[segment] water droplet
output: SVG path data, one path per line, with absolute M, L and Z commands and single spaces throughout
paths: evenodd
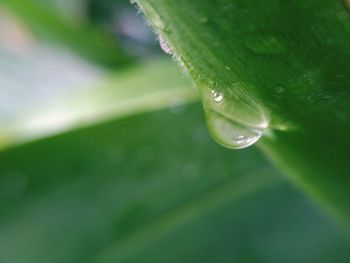
M 214 90 L 210 90 L 212 96 L 214 101 L 217 103 L 222 102 L 224 98 L 224 95 L 220 92 Z
M 244 43 L 246 47 L 254 53 L 262 55 L 262 54 L 269 55 L 276 55 L 284 53 L 287 51 L 287 43 L 286 39 L 279 35 L 269 34 L 265 34 L 261 35 L 251 35 L 244 38 Z
M 203 96 L 203 104 L 206 116 L 207 125 L 213 138 L 220 144 L 228 148 L 235 149 L 245 148 L 257 142 L 268 126 L 268 120 L 262 110 L 260 110 L 258 105 L 253 109 L 240 99 L 235 97 L 235 96 L 227 98 L 223 93 L 218 91 L 213 88 L 206 88 L 202 94 Z
M 167 54 L 173 54 L 173 53 L 170 47 L 164 38 L 160 35 L 159 36 L 159 43 L 162 50 Z
M 234 121 L 227 118 L 217 113 L 213 112 L 207 112 L 207 121 L 212 137 L 220 144 L 228 148 L 235 149 L 241 149 L 250 146 L 259 140 L 262 135 L 264 130 L 250 127 L 246 126 Z

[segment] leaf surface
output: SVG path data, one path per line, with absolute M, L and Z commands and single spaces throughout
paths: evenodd
M 0 262 L 222 262 L 284 262 L 315 262 L 325 261 L 348 262 L 350 258 L 348 242 L 332 222 L 302 196 L 253 148 L 237 152 L 225 149 L 215 144 L 209 136 L 202 120 L 200 107 L 196 104 L 131 116 L 110 122 L 74 131 L 9 149 L 0 153 Z
M 274 162 L 286 171 L 291 179 L 338 216 L 344 222 L 350 226 L 350 210 L 349 206 L 350 194 L 349 160 L 350 106 L 350 15 L 347 1 L 321 0 L 294 1 L 274 0 L 257 2 L 252 0 L 196 0 L 192 1 L 180 0 L 138 0 L 137 2 L 160 36 L 167 42 L 183 68 L 188 71 L 197 84 L 202 94 L 205 112 L 208 116 L 208 125 L 215 137 L 225 146 L 231 132 L 237 137 L 234 131 L 236 125 L 242 132 L 244 125 L 251 130 L 268 126 L 260 146 Z

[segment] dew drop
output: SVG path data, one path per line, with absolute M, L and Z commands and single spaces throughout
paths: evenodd
M 222 102 L 224 98 L 224 95 L 220 92 L 214 90 L 210 90 L 211 94 L 212 97 L 215 102 L 218 103 Z
M 164 38 L 160 35 L 159 36 L 159 43 L 162 50 L 167 54 L 173 54 L 173 53 L 169 45 Z
M 218 143 L 228 148 L 235 149 L 240 149 L 245 148 L 257 142 L 263 134 L 268 126 L 268 119 L 259 108 L 257 104 L 255 110 L 245 104 L 244 104 L 241 99 L 233 97 L 226 98 L 223 93 L 212 87 L 210 88 L 206 88 L 202 94 L 203 96 L 203 103 L 207 125 L 212 136 Z
M 264 130 L 250 127 L 246 126 L 234 121 L 227 118 L 217 113 L 213 112 L 206 112 L 207 122 L 210 132 L 212 136 L 217 142 L 225 147 L 233 149 L 240 149 L 248 147 L 252 145 L 258 141 L 262 135 Z

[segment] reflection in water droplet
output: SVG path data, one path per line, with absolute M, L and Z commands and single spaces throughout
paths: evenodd
M 217 91 L 212 90 L 210 91 L 214 101 L 218 103 L 223 101 L 224 97 L 222 93 Z
M 230 99 L 226 99 L 223 93 L 218 91 L 213 88 L 208 88 L 204 90 L 203 97 L 203 103 L 208 127 L 213 138 L 220 144 L 228 148 L 235 149 L 245 148 L 257 142 L 262 135 L 264 131 L 268 126 L 268 121 L 262 110 L 257 107 L 253 110 L 245 104 L 239 99 L 232 97 Z
M 215 112 L 211 111 L 207 111 L 206 115 L 207 117 L 207 122 L 211 133 L 214 139 L 220 144 L 228 148 L 235 149 L 241 149 L 250 146 L 259 140 L 263 133 L 264 129 L 259 129 L 246 126 L 232 120 L 230 120 L 223 116 Z
M 165 53 L 168 54 L 173 54 L 173 53 L 170 47 L 164 38 L 160 35 L 159 36 L 159 42 L 160 46 Z
M 275 55 L 285 53 L 287 50 L 288 43 L 286 39 L 283 37 L 279 35 L 275 34 L 264 34 L 262 35 L 254 35 L 246 36 L 244 39 L 244 43 L 247 48 L 253 52 L 257 54 L 264 55 L 262 54 L 269 55 Z

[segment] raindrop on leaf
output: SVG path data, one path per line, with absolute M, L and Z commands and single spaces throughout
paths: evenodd
M 223 93 L 211 87 L 204 90 L 203 97 L 203 102 L 206 118 L 207 125 L 212 136 L 218 143 L 228 148 L 235 149 L 241 149 L 252 145 L 258 141 L 268 126 L 268 121 L 262 111 L 247 109 L 245 105 L 235 105 L 236 99 L 230 98 L 226 99 Z M 239 104 L 239 97 L 237 100 Z
M 214 139 L 220 144 L 228 148 L 235 149 L 241 149 L 250 146 L 255 143 L 259 140 L 263 133 L 264 129 L 260 129 L 249 127 L 229 119 L 215 112 L 208 111 L 206 114 L 207 118 L 207 123 L 211 134 Z

